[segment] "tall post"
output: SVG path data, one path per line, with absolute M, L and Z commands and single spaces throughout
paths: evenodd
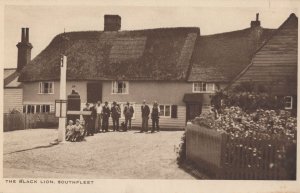
M 67 57 L 63 55 L 62 54 L 60 69 L 60 100 L 67 100 L 66 91 L 66 79 L 67 61 Z M 60 142 L 64 142 L 65 140 L 65 134 L 66 120 L 65 116 L 64 118 L 60 117 L 59 120 L 58 137 L 58 141 Z

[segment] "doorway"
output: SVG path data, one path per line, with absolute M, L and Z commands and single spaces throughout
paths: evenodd
M 102 100 L 102 83 L 96 82 L 91 82 L 87 83 L 87 102 L 90 103 L 94 103 L 100 100 L 101 102 Z
M 186 106 L 186 121 L 188 121 L 192 120 L 196 117 L 200 115 L 202 111 L 202 104 L 200 103 L 187 103 Z

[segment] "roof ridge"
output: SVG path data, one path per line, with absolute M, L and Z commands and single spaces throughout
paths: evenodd
M 233 33 L 237 32 L 241 32 L 246 31 L 250 30 L 249 31 L 253 29 L 254 28 L 249 27 L 247 28 L 242 29 L 238 30 L 232 31 L 223 32 L 214 34 L 204 35 L 199 36 L 202 37 L 210 37 L 217 36 L 221 35 L 219 36 L 226 34 L 224 35 Z M 278 29 L 268 28 L 259 27 L 263 30 L 276 30 Z
M 89 30 L 75 31 L 63 32 L 56 35 L 56 36 L 65 35 L 72 33 L 76 33 L 91 32 L 91 33 L 93 32 L 104 33 L 102 32 L 109 33 L 114 33 L 131 32 L 139 32 L 148 31 L 165 30 L 193 30 L 191 29 L 197 30 L 195 29 L 200 30 L 200 28 L 196 26 L 185 27 L 184 26 L 180 27 L 165 27 L 151 28 L 143 29 L 125 30 L 113 31 L 95 30 Z
M 272 38 L 278 34 L 278 33 L 290 19 L 295 18 L 298 20 L 297 15 L 296 17 L 295 13 L 291 13 L 289 17 L 280 25 L 266 41 L 254 52 L 252 58 L 251 56 L 251 61 L 238 75 L 234 78 L 232 80 L 225 89 L 229 88 L 233 83 L 239 79 L 242 75 L 246 73 L 246 72 L 253 64 L 253 57 L 268 43 Z

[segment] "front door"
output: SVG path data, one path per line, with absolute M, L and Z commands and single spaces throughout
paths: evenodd
M 102 84 L 97 82 L 93 82 L 91 83 L 87 83 L 87 102 L 90 103 L 94 103 L 98 101 L 102 101 Z
M 187 103 L 186 106 L 187 111 L 186 112 L 186 120 L 187 118 L 186 122 L 187 121 L 193 120 L 196 117 L 200 115 L 202 110 L 202 106 L 201 103 Z

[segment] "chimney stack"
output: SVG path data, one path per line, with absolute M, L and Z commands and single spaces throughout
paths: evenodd
M 17 69 L 18 72 L 20 72 L 25 65 L 30 62 L 31 58 L 31 52 L 32 46 L 30 42 L 29 41 L 29 28 L 22 28 L 21 33 L 21 42 L 20 42 L 16 45 L 18 49 Z
M 26 31 L 25 33 L 25 28 L 22 28 L 21 38 L 21 42 L 24 42 L 25 40 L 25 39 L 26 33 L 25 35 Z
M 117 31 L 121 29 L 121 17 L 118 15 L 104 15 L 104 31 Z
M 29 28 L 26 28 L 26 42 L 29 43 Z
M 259 14 L 258 12 L 256 15 L 256 20 L 255 21 L 251 21 L 251 28 L 258 27 L 260 27 Z

